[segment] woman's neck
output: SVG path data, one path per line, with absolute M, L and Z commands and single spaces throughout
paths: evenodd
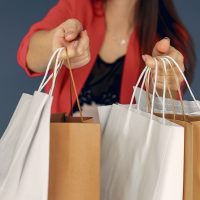
M 118 31 L 120 29 L 126 31 L 124 32 L 129 32 L 131 28 L 132 29 L 134 21 L 134 8 L 136 1 L 137 0 L 108 0 L 105 6 L 106 12 L 106 18 L 107 28 L 110 29 Z

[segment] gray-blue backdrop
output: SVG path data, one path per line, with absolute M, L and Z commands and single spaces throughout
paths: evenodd
M 4 131 L 22 93 L 25 92 L 31 93 L 38 87 L 39 81 L 42 79 L 38 78 L 30 79 L 18 65 L 16 61 L 16 54 L 19 43 L 22 38 L 27 31 L 30 25 L 43 17 L 50 7 L 56 3 L 56 0 L 21 0 L 13 1 L 1 0 L 0 9 L 0 79 L 0 135 Z M 179 13 L 184 22 L 192 36 L 194 40 L 198 59 L 194 80 L 192 86 L 197 98 L 200 99 L 200 38 L 199 40 L 200 32 L 200 25 L 199 27 L 200 13 L 199 11 L 200 7 L 200 0 L 174 0 Z M 185 94 L 185 98 L 189 98 L 189 94 Z

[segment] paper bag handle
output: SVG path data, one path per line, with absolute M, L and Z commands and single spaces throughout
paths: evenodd
M 67 48 L 65 52 L 66 52 L 65 58 L 66 56 L 67 65 L 69 70 L 70 80 L 70 97 L 71 95 L 70 99 L 70 103 L 71 109 L 72 111 L 72 88 L 73 88 L 73 89 L 75 96 L 78 107 L 78 109 L 80 113 L 80 117 L 82 122 L 83 122 L 83 116 L 81 108 L 80 103 L 77 92 L 76 87 L 76 86 L 73 75 L 72 70 L 71 63 L 69 58 Z M 72 87 L 71 89 L 71 84 L 72 86 Z
M 50 80 L 53 78 L 51 89 L 50 88 L 49 94 L 52 95 L 54 88 L 56 79 L 59 71 L 63 63 L 63 61 L 59 61 L 59 58 L 63 50 L 63 48 L 60 48 L 56 50 L 51 57 L 49 61 L 43 78 L 38 90 L 39 91 L 41 92 Z M 50 68 L 53 63 L 53 60 L 56 59 L 54 69 L 50 76 L 48 78 L 48 73 L 50 72 Z
M 163 65 L 164 73 L 165 71 L 164 82 L 163 93 L 162 102 L 161 99 L 159 99 L 161 102 L 163 106 L 163 110 L 162 114 L 164 119 L 165 117 L 165 101 L 166 93 L 165 95 L 166 88 L 169 93 L 170 98 L 172 99 L 172 95 L 171 90 L 169 86 L 169 84 L 166 80 L 165 76 L 167 75 L 166 62 L 168 63 L 173 71 L 174 75 L 176 79 L 177 89 L 178 87 L 178 92 L 180 97 L 180 101 L 182 110 L 182 113 L 185 119 L 184 106 L 183 101 L 180 88 L 180 85 L 178 81 L 177 75 L 173 67 L 172 66 L 171 62 L 169 62 L 169 60 L 165 58 L 159 56 L 159 57 L 156 58 L 159 59 L 162 61 Z M 147 83 L 147 88 L 146 92 L 147 98 L 147 104 L 150 104 L 151 100 L 150 101 L 150 96 L 148 90 L 149 84 L 149 80 Z M 173 110 L 174 118 L 175 120 L 176 113 L 174 103 L 173 104 Z M 156 91 L 156 96 L 157 94 L 158 98 L 160 97 Z M 153 86 L 155 83 L 154 81 Z
M 181 89 L 178 79 L 177 75 L 171 63 L 168 59 L 164 58 L 160 58 L 163 62 L 163 64 L 164 62 L 166 67 L 166 62 L 167 62 L 172 70 L 176 80 L 176 84 L 178 89 L 178 93 L 180 100 L 181 107 L 182 111 L 182 115 L 183 115 L 185 121 L 185 116 L 184 107 L 183 98 L 181 93 Z M 176 118 L 176 113 L 174 103 L 173 101 L 174 118 L 175 121 Z M 169 86 L 168 85 L 168 89 L 170 96 L 171 100 L 172 99 L 171 90 Z M 167 73 L 166 69 L 165 68 L 165 73 Z
M 68 68 L 69 69 L 70 81 L 72 84 L 73 89 L 75 94 L 78 107 L 80 114 L 81 121 L 83 122 L 83 117 L 81 108 L 77 93 L 76 87 L 72 71 L 71 64 L 67 51 L 68 50 L 62 47 L 63 48 L 59 48 L 55 51 L 54 52 L 50 59 L 48 64 L 47 67 L 45 74 L 41 83 L 39 87 L 38 91 L 42 91 L 43 89 L 52 78 L 53 78 L 52 86 L 50 92 L 51 96 L 52 95 L 55 84 L 56 78 L 58 73 L 64 62 L 64 59 L 61 54 L 62 54 L 63 51 L 65 51 L 65 58 L 67 62 Z M 56 57 L 56 60 L 53 72 L 47 79 L 47 77 L 50 70 L 51 64 L 52 66 L 53 61 Z M 70 94 L 72 97 L 72 91 L 70 87 Z M 72 106 L 71 104 L 71 108 L 72 110 Z M 71 83 L 70 86 L 71 88 Z
M 147 65 L 143 70 L 141 74 L 140 75 L 135 87 L 134 88 L 133 92 L 129 106 L 129 110 L 131 110 L 131 107 L 133 103 L 137 89 L 144 75 L 145 77 L 148 74 L 149 68 Z M 152 102 L 153 102 L 151 106 L 151 112 L 150 110 L 151 115 L 150 116 L 152 121 L 153 117 L 154 104 L 156 89 L 156 85 L 154 85 L 153 90 Z M 154 77 L 156 82 L 157 82 L 158 72 L 158 62 L 154 57 L 155 68 L 156 70 L 155 75 Z
M 171 57 L 169 56 L 162 56 L 160 57 L 165 58 L 173 63 L 174 63 L 174 64 L 182 76 L 185 82 L 190 94 L 197 106 L 200 111 L 200 105 L 198 101 L 196 99 L 188 82 L 187 79 L 181 69 L 177 62 Z

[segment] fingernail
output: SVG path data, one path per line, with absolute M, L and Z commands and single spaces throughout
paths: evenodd
M 71 39 L 73 32 L 74 31 L 67 31 L 69 32 L 65 33 L 65 38 L 67 39 Z
M 83 30 L 85 31 L 83 32 L 87 34 L 87 30 Z
M 76 48 L 77 48 L 78 44 L 78 41 L 74 41 L 73 47 Z
M 142 58 L 145 63 L 146 61 L 146 56 L 144 55 L 142 55 Z
M 170 38 L 169 37 L 165 37 L 163 38 L 170 41 Z

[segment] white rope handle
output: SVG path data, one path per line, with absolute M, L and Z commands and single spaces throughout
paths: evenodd
M 162 101 L 158 93 L 157 88 L 156 89 L 156 94 L 155 92 L 156 96 L 162 105 Z M 148 81 L 149 86 L 150 84 L 150 75 L 151 73 L 148 74 L 148 80 L 147 78 Z M 152 79 L 151 81 L 154 86 L 154 83 Z
M 156 93 L 155 91 L 156 96 L 161 103 L 162 103 L 162 101 L 160 95 L 158 94 L 157 87 L 156 89 Z M 154 81 L 150 81 L 152 82 Z M 153 84 L 154 84 L 155 83 L 153 83 Z
M 45 74 L 41 83 L 38 90 L 39 91 L 43 90 L 41 89 L 43 85 L 47 78 L 50 68 L 55 57 L 60 49 L 57 49 L 53 54 L 50 59 L 47 66 L 45 73 Z
M 41 83 L 39 87 L 38 91 L 42 91 L 43 89 L 52 78 L 53 78 L 52 85 L 51 89 L 50 90 L 49 94 L 52 95 L 54 89 L 57 76 L 59 71 L 63 64 L 63 61 L 59 61 L 61 54 L 64 49 L 65 48 L 58 48 L 53 54 L 50 59 L 46 69 L 45 74 Z M 55 67 L 54 65 L 54 70 L 51 75 L 49 75 L 48 79 L 47 77 L 50 70 L 51 64 L 52 66 L 53 61 L 56 57 Z
M 41 87 L 40 91 L 42 91 L 44 88 L 53 77 L 55 73 L 56 76 L 57 76 L 59 72 L 59 71 L 61 68 L 64 62 L 59 62 L 59 64 L 57 66 L 57 72 L 56 73 L 53 72 L 48 78 L 45 82 Z
M 166 90 L 166 79 L 165 75 L 167 75 L 167 69 L 165 60 L 162 58 L 160 58 L 163 64 L 164 72 L 165 72 L 164 79 L 163 93 L 162 102 L 163 107 L 162 112 L 163 119 L 165 119 L 165 109 L 166 111 L 165 106 Z
M 144 84 L 147 78 L 148 83 L 150 83 L 150 79 L 151 69 L 149 66 L 149 71 L 147 77 L 144 78 L 141 88 L 140 93 L 138 99 L 138 107 L 137 107 L 139 111 L 141 98 L 142 94 L 142 91 L 144 87 L 144 86 L 143 82 Z M 158 93 L 157 88 L 156 91 L 156 96 L 162 105 L 162 101 Z M 153 81 L 151 79 L 152 84 L 154 85 Z
M 52 84 L 51 88 L 49 92 L 50 95 L 52 95 L 54 90 L 57 77 L 59 69 L 61 69 L 59 68 L 63 66 L 62 65 L 63 61 L 61 61 L 59 62 L 60 57 L 63 50 L 63 48 L 61 48 L 58 53 L 56 59 L 55 67 L 54 70 Z
M 132 96 L 129 107 L 129 110 L 131 110 L 131 107 L 133 103 L 135 96 L 136 92 L 141 81 L 143 77 L 144 76 L 148 74 L 148 73 L 145 72 L 149 70 L 147 69 L 150 67 L 146 66 L 143 70 L 139 77 L 137 82 L 134 88 Z M 155 100 L 156 86 L 154 83 L 153 94 L 152 100 L 151 111 L 151 119 L 153 118 L 154 102 Z M 155 77 L 155 82 L 157 82 L 158 72 L 158 62 L 154 57 L 155 67 L 155 75 L 154 79 Z
M 151 121 L 153 119 L 154 105 L 155 98 L 156 88 L 156 84 L 154 84 L 153 91 L 152 99 L 151 112 Z M 155 71 L 154 82 L 157 83 L 158 73 L 158 62 L 156 58 L 154 58 L 155 67 Z
M 131 107 L 133 103 L 135 96 L 136 92 L 141 81 L 146 72 L 149 67 L 147 66 L 146 66 L 141 73 L 135 86 L 134 88 L 133 86 L 133 91 L 131 99 L 129 106 L 129 110 L 131 110 Z
M 160 101 L 162 105 L 162 112 L 163 124 L 165 121 L 165 106 L 166 90 L 166 77 L 164 76 L 163 94 L 162 100 L 161 101 L 159 94 L 158 96 L 157 89 L 155 92 L 159 98 Z M 150 69 L 149 67 L 145 74 L 142 85 L 141 84 L 141 88 L 138 100 L 138 105 L 137 110 L 141 109 L 140 108 L 140 103 L 142 94 L 142 90 L 144 86 L 144 84 L 147 78 L 148 83 L 150 80 L 151 67 Z M 163 64 L 163 69 L 164 67 L 165 74 L 167 74 L 166 63 L 164 59 L 162 58 L 160 58 Z M 153 80 L 153 85 L 156 85 L 154 81 Z
M 191 95 L 199 110 L 200 110 L 200 105 L 198 101 L 196 99 L 193 93 L 191 88 L 190 87 L 188 82 L 185 76 L 177 62 L 171 57 L 169 56 L 163 56 L 161 57 L 165 58 L 174 63 L 174 64 L 179 71 L 182 76 L 184 80 Z
M 140 109 L 140 105 L 142 93 L 146 79 L 147 80 L 149 81 L 150 74 L 151 72 L 151 68 L 149 67 L 146 71 L 144 76 L 140 91 L 138 99 L 137 107 L 137 111 L 141 110 Z
M 176 73 L 171 62 L 166 58 L 161 58 L 164 59 L 165 62 L 168 63 L 168 64 L 172 70 L 173 70 L 175 75 L 176 83 L 177 86 L 180 99 L 181 102 L 179 103 L 181 104 L 182 108 L 182 113 L 184 116 L 184 103 L 180 103 L 183 102 L 183 100 L 180 89 L 181 89 L 180 86 L 178 78 Z M 176 112 L 174 104 L 174 102 L 171 103 L 173 103 L 174 111 Z

